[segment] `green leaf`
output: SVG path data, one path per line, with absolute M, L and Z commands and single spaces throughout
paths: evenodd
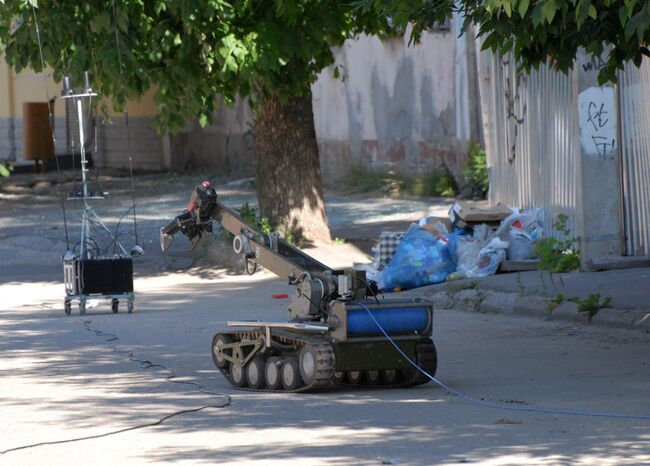
M 512 13 L 512 9 L 511 5 L 510 0 L 502 0 L 502 5 L 505 12 L 508 17 L 511 17 Z
M 543 18 L 542 15 L 542 6 L 538 3 L 533 10 L 532 14 L 532 18 L 533 26 L 537 29 L 541 24 Z
M 646 13 L 646 10 L 648 10 L 648 4 L 638 13 L 633 16 L 628 22 L 625 27 L 624 32 L 626 41 L 636 34 L 640 41 L 642 41 L 644 32 L 650 25 L 650 19 Z
M 520 1 L 518 5 L 518 9 L 519 15 L 523 18 L 524 18 L 526 13 L 528 10 L 530 4 L 530 0 L 520 0 Z
M 202 128 L 206 126 L 207 125 L 209 121 L 209 117 L 205 113 L 201 113 L 199 116 L 198 120 L 199 124 Z
M 182 44 L 182 40 L 179 33 L 177 33 L 174 38 L 173 40 L 173 44 L 176 46 L 178 46 Z
M 625 26 L 629 18 L 629 13 L 626 6 L 624 4 L 619 10 L 619 20 L 622 27 L 626 27 Z
M 5 177 L 6 177 L 10 176 L 12 168 L 14 168 L 10 165 L 8 165 L 0 164 L 0 176 Z
M 588 14 L 592 19 L 596 19 L 597 17 L 597 13 L 596 9 L 593 4 L 590 4 L 588 8 Z
M 542 7 L 542 17 L 546 20 L 548 24 L 551 24 L 559 8 L 555 0 L 546 0 L 545 4 Z

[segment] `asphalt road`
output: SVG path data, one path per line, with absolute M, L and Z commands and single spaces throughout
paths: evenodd
M 0 288 L 4 303 L 0 312 L 0 451 L 42 442 L 71 441 L 13 451 L 0 455 L 0 464 L 202 464 L 447 465 L 465 463 L 488 465 L 607 465 L 650 464 L 650 421 L 499 410 L 475 405 L 431 383 L 411 389 L 341 389 L 305 394 L 257 393 L 232 389 L 213 367 L 209 351 L 211 336 L 230 319 L 283 320 L 286 316 L 286 300 L 272 300 L 271 294 L 289 291 L 285 284 L 265 273 L 245 278 L 214 269 L 138 277 L 136 312 L 114 314 L 103 304 L 83 315 L 65 316 L 62 310 L 62 285 L 57 282 L 5 282 Z M 516 317 L 436 310 L 434 336 L 439 353 L 439 378 L 455 389 L 487 402 L 518 408 L 534 407 L 650 416 L 650 343 L 646 335 L 620 330 L 595 328 Z M 226 397 L 197 391 L 197 385 L 171 382 L 168 369 L 178 376 L 172 380 L 197 383 L 205 390 L 231 396 L 230 406 L 177 415 L 159 425 L 86 440 L 76 438 L 100 435 L 151 423 L 175 412 L 225 403 Z

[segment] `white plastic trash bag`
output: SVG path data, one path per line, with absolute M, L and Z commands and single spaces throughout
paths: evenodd
M 480 250 L 476 259 L 474 266 L 466 272 L 466 276 L 470 278 L 477 278 L 495 274 L 500 264 L 506 258 L 506 249 L 508 246 L 508 242 L 500 240 L 499 238 L 493 238 L 485 247 Z
M 502 223 L 497 231 L 497 236 L 504 240 L 508 241 L 507 256 L 508 260 L 527 260 L 535 257 L 534 249 L 537 242 L 542 236 L 543 231 L 541 223 L 538 219 L 541 210 L 536 208 L 520 213 L 515 213 L 506 218 Z

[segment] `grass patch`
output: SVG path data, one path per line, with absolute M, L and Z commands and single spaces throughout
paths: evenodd
M 454 197 L 458 192 L 458 187 L 452 174 L 447 169 L 434 170 L 422 175 L 412 177 L 392 171 L 380 171 L 370 170 L 360 167 L 352 167 L 345 178 L 345 184 L 355 192 L 369 192 L 378 191 L 388 195 L 397 196 L 401 195 L 423 197 Z

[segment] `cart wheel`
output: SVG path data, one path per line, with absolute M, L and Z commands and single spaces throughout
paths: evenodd
M 133 312 L 134 304 L 133 299 L 129 299 L 127 302 L 127 311 L 128 313 L 132 313 Z
M 267 359 L 265 366 L 265 377 L 267 388 L 273 390 L 277 390 L 281 389 L 282 385 L 281 378 L 281 373 L 282 357 L 271 357 Z
M 85 301 L 80 301 L 79 306 L 79 313 L 82 315 L 84 315 L 86 311 L 86 305 Z
M 70 315 L 71 313 L 71 304 L 68 300 L 64 301 L 64 310 L 66 315 Z
M 112 299 L 111 304 L 111 308 L 113 312 L 113 313 L 117 313 L 119 309 L 119 300 L 117 299 Z

